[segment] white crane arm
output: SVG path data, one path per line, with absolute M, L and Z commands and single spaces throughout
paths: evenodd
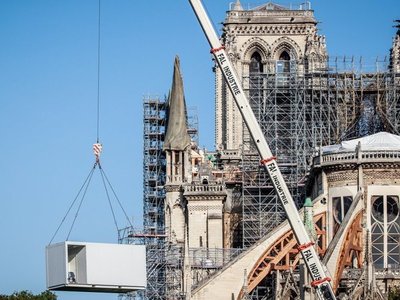
M 272 154 L 257 120 L 251 108 L 233 67 L 224 49 L 200 0 L 189 0 L 192 7 L 203 30 L 211 47 L 211 52 L 215 57 L 216 61 L 233 96 L 251 135 L 255 143 L 261 158 L 261 162 L 264 166 L 269 175 L 274 186 L 277 194 L 285 210 L 289 222 L 297 240 L 301 254 L 313 280 L 312 285 L 316 288 L 319 298 L 325 300 L 334 300 L 336 299 L 330 284 L 330 278 L 327 277 L 318 255 L 308 234 L 303 223 L 286 184 L 277 164 L 276 159 Z

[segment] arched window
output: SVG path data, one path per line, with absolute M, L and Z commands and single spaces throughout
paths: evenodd
M 257 103 L 260 101 L 260 97 L 262 97 L 262 93 L 263 81 L 262 76 L 263 70 L 263 66 L 261 60 L 261 56 L 258 52 L 254 52 L 251 57 L 250 61 L 249 72 L 249 85 L 250 89 L 249 93 L 250 99 L 250 103 Z
M 291 59 L 289 54 L 287 50 L 283 50 L 280 54 L 277 61 L 276 62 L 276 75 L 277 84 L 280 86 L 289 84 L 289 81 L 291 69 Z
M 371 225 L 372 256 L 374 264 L 377 268 L 390 268 L 394 266 L 398 266 L 400 263 L 400 254 L 399 250 L 400 246 L 400 220 L 399 215 L 400 211 L 399 202 L 399 197 L 396 195 L 375 195 L 371 197 L 371 208 L 372 212 L 371 217 Z
M 333 233 L 336 234 L 351 205 L 353 200 L 352 196 L 340 196 L 338 197 L 333 197 L 332 200 L 332 210 L 334 219 L 333 228 Z
M 336 223 L 341 224 L 349 209 L 353 200 L 351 196 L 346 196 L 342 197 L 334 197 L 332 198 L 333 202 L 333 208 L 334 218 L 336 222 Z
M 261 56 L 258 52 L 254 52 L 251 57 L 249 71 L 249 73 L 262 73 L 263 71 L 263 66 L 261 60 Z
M 290 71 L 290 56 L 287 51 L 282 51 L 282 52 L 279 57 L 277 64 L 277 72 L 280 73 L 289 73 Z

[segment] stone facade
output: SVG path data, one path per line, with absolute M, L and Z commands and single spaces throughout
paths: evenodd
M 189 248 L 200 248 L 223 249 L 223 234 L 224 230 L 223 217 L 223 207 L 226 196 L 226 194 L 224 186 L 220 184 L 205 184 L 193 182 L 194 183 L 184 187 L 185 191 L 184 196 L 187 202 L 189 238 Z
M 329 246 L 323 261 L 334 278 L 334 284 L 338 294 L 346 294 L 358 299 L 369 293 L 371 297 L 387 296 L 391 286 L 396 286 L 400 283 L 394 274 L 399 273 L 400 259 L 399 251 L 400 243 L 398 237 L 400 233 L 400 178 L 398 170 L 400 166 L 400 137 L 385 133 L 380 133 L 356 140 L 357 144 L 353 142 L 351 147 L 345 144 L 339 147 L 321 147 L 321 152 L 314 156 L 311 175 L 309 179 L 309 189 L 314 198 L 318 197 L 323 199 L 327 206 L 327 225 L 326 229 Z M 354 275 L 361 284 L 354 286 Z M 358 227 L 359 234 L 353 232 L 355 223 Z M 369 291 L 365 289 L 368 285 L 372 287 Z M 353 239 L 345 239 L 352 235 Z M 359 243 L 353 240 L 359 238 Z

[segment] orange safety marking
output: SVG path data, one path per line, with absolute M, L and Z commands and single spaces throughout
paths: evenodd
M 274 160 L 278 159 L 274 156 L 273 156 L 271 157 L 270 158 L 261 160 L 260 163 L 264 165 L 265 164 L 266 164 L 271 161 Z
M 225 49 L 225 46 L 222 45 L 222 46 L 218 48 L 214 48 L 210 50 L 210 53 L 214 53 L 213 54 L 221 50 Z
M 312 242 L 308 242 L 310 243 L 306 243 L 302 245 L 300 245 L 296 248 L 300 251 L 301 251 L 310 247 L 314 245 L 316 243 Z
M 321 279 L 313 281 L 312 283 L 311 281 L 311 286 L 314 287 L 315 287 L 325 282 L 330 282 L 331 280 L 331 278 L 327 277 L 322 279 Z

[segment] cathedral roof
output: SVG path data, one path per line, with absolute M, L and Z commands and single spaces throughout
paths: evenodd
M 400 136 L 385 132 L 380 132 L 375 134 L 374 134 L 360 138 L 347 141 L 344 141 L 340 144 L 322 147 L 322 151 L 324 154 L 342 152 L 355 151 L 356 147 L 360 144 L 362 150 L 400 150 Z
M 289 9 L 285 7 L 272 2 L 268 2 L 268 3 L 258 6 L 252 9 L 253 10 L 257 11 L 270 10 L 287 10 Z
M 187 131 L 187 123 L 186 106 L 183 87 L 183 82 L 180 70 L 180 65 L 179 58 L 177 56 L 174 63 L 174 70 L 172 88 L 169 96 L 168 103 L 168 114 L 166 134 L 163 146 L 164 150 L 177 150 L 179 151 L 184 150 L 191 144 L 191 139 Z

